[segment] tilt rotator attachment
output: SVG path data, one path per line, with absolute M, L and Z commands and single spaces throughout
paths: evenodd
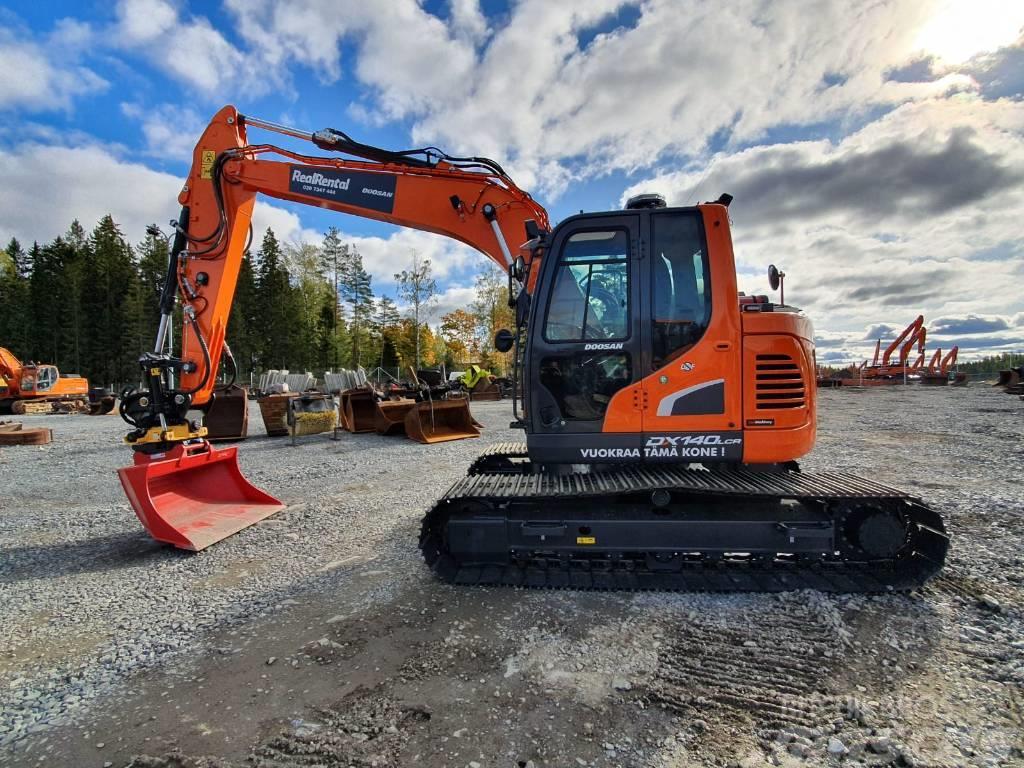
M 166 354 L 147 353 L 140 359 L 148 389 L 122 392 L 121 414 L 123 419 L 136 428 L 124 439 L 134 450 L 134 465 L 117 470 L 120 480 L 136 515 L 153 538 L 186 550 L 199 551 L 283 509 L 283 503 L 252 485 L 242 474 L 237 461 L 237 447 L 215 450 L 206 440 L 206 428 L 186 418 L 192 400 L 189 393 L 171 390 L 166 385 L 170 371 L 182 369 L 185 363 Z

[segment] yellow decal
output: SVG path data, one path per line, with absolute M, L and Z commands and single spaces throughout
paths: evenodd
M 157 368 L 151 368 L 149 373 L 153 376 L 160 376 L 161 374 L 161 369 Z
M 203 150 L 201 156 L 201 179 L 212 179 L 212 168 L 215 162 L 216 156 L 216 152 L 212 150 Z
M 579 545 L 592 545 L 596 544 L 596 537 L 588 536 L 578 536 L 575 542 Z

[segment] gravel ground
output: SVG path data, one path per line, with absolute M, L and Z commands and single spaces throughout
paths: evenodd
M 118 439 L 124 427 L 116 417 L 24 416 L 25 424 L 52 426 L 56 440 L 49 446 L 0 449 L 0 763 L 7 765 L 184 766 L 483 766 L 894 765 L 1024 765 L 1024 556 L 1020 547 L 1024 501 L 1023 402 L 983 386 L 960 389 L 823 390 L 819 445 L 802 463 L 806 471 L 843 468 L 919 494 L 943 513 L 954 538 L 946 572 L 912 596 L 608 594 L 497 589 L 455 589 L 433 581 L 414 547 L 420 516 L 489 442 L 512 439 L 507 403 L 478 404 L 473 412 L 486 426 L 483 438 L 431 447 L 373 435 L 305 438 L 293 449 L 285 439 L 250 438 L 239 450 L 245 475 L 289 504 L 288 510 L 195 556 L 151 543 L 125 503 L 113 470 L 131 458 Z M 249 422 L 253 434 L 263 433 L 257 409 Z

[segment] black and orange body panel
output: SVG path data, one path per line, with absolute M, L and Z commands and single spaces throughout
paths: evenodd
M 811 323 L 798 309 L 761 302 L 741 303 L 738 296 L 734 258 L 726 206 L 707 203 L 690 209 L 662 209 L 579 215 L 563 221 L 553 232 L 531 315 L 530 344 L 526 361 L 527 441 L 531 460 L 547 464 L 676 462 L 783 464 L 802 456 L 813 447 L 815 436 L 814 346 Z M 553 299 L 560 256 L 573 235 L 620 227 L 628 231 L 630 240 L 629 337 L 613 342 L 553 343 L 546 339 L 543 325 Z M 710 316 L 700 337 L 661 361 L 655 356 L 652 336 L 659 332 L 654 310 L 657 274 L 652 234 L 658 217 L 697 217 L 710 281 Z M 595 358 L 611 354 L 628 358 L 631 380 L 612 395 L 601 418 L 564 418 L 544 380 L 548 362 L 559 357 L 581 359 L 580 366 L 594 365 L 585 356 L 592 353 Z

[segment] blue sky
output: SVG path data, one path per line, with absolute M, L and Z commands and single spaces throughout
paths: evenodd
M 456 153 L 486 154 L 497 160 L 559 220 L 576 211 L 616 208 L 632 192 L 657 190 L 679 205 L 731 191 L 741 289 L 764 292 L 767 263 L 779 263 L 788 273 L 787 298 L 807 308 L 818 328 L 819 359 L 854 360 L 873 346 L 868 331 L 905 324 L 922 311 L 946 347 L 962 338 L 970 354 L 1024 347 L 1024 240 L 1018 222 L 1024 206 L 1024 3 L 1001 0 L 891 0 L 885 3 L 668 0 L 567 2 L 467 0 L 352 2 L 341 0 L 125 0 L 7 4 L 0 11 L 0 168 L 6 176 L 0 214 L 0 238 L 52 239 L 76 216 L 88 226 L 109 211 L 136 242 L 147 222 L 170 219 L 193 144 L 210 115 L 227 102 L 245 113 L 310 130 L 333 126 L 369 143 L 395 148 L 432 143 Z M 445 292 L 437 312 L 466 304 L 484 257 L 434 236 L 268 200 L 257 209 L 257 226 L 272 226 L 284 240 L 317 240 L 332 223 L 363 252 L 379 293 L 394 290 L 390 278 L 414 248 L 434 260 Z

